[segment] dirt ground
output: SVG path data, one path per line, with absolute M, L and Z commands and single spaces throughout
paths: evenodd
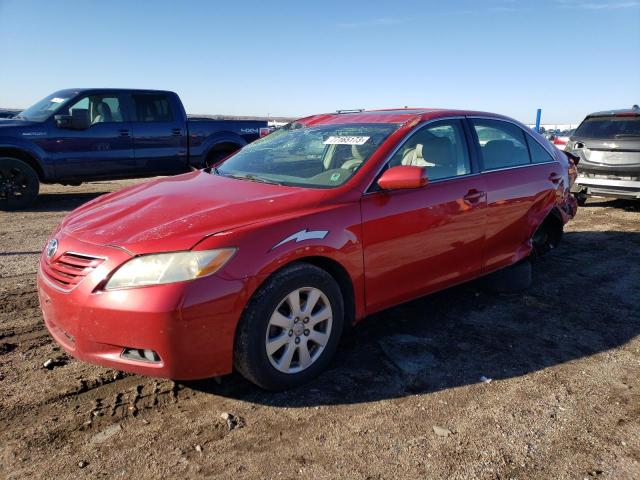
M 591 199 L 567 228 L 562 245 L 534 266 L 534 287 L 522 294 L 490 294 L 476 284 L 467 284 L 368 318 L 345 337 L 330 370 L 306 387 L 279 394 L 262 392 L 234 374 L 223 379 L 184 384 L 116 372 L 70 359 L 56 346 L 43 326 L 35 289 L 36 262 L 47 235 L 68 211 L 100 193 L 115 190 L 130 182 L 100 182 L 74 187 L 48 186 L 32 211 L 0 214 L 0 478 L 184 478 L 199 477 L 280 479 L 293 478 L 331 479 L 458 478 L 640 479 L 640 207 L 628 202 Z M 53 359 L 53 369 L 42 368 L 47 359 Z

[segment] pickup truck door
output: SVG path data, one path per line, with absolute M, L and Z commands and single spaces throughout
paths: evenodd
M 79 130 L 58 127 L 52 118 L 46 150 L 50 153 L 54 163 L 57 180 L 84 180 L 111 178 L 116 178 L 129 175 L 135 170 L 132 139 L 130 135 L 131 126 L 124 114 L 123 99 L 119 93 L 91 94 L 81 97 L 62 113 L 70 113 L 75 109 L 87 109 L 91 124 L 87 129 Z
M 188 143 L 186 120 L 181 107 L 172 102 L 173 98 L 166 93 L 133 93 L 129 95 L 135 159 L 139 171 L 144 174 L 151 175 L 182 173 L 189 170 L 187 141 Z
M 389 191 L 376 191 L 365 194 L 362 199 L 363 237 L 366 301 L 367 312 L 371 313 L 401 302 L 453 285 L 477 276 L 481 270 L 486 218 L 486 192 L 483 179 L 477 172 L 477 164 L 471 162 L 466 138 L 469 134 L 460 118 L 428 123 L 409 138 L 390 159 L 389 166 L 404 165 L 426 166 L 429 180 L 424 188 Z

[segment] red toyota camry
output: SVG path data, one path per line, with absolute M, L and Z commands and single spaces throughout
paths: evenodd
M 273 390 L 296 386 L 319 374 L 330 362 L 345 326 L 377 311 L 516 264 L 554 245 L 577 207 L 568 190 L 576 175 L 573 161 L 538 134 L 512 119 L 489 113 L 450 110 L 404 109 L 400 110 L 337 112 L 298 120 L 249 145 L 214 168 L 151 181 L 99 197 L 69 214 L 50 237 L 39 262 L 38 289 L 44 320 L 52 336 L 74 357 L 116 369 L 183 380 L 228 374 L 234 367 L 254 384 Z

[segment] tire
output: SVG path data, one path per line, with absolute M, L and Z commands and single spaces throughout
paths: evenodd
M 277 391 L 296 387 L 308 382 L 327 368 L 337 348 L 344 325 L 344 302 L 339 286 L 331 275 L 318 267 L 304 263 L 295 263 L 276 273 L 256 291 L 246 307 L 237 329 L 234 352 L 234 366 L 245 378 L 263 389 Z M 295 311 L 289 298 L 297 298 L 300 308 Z M 311 313 L 306 310 L 306 302 L 315 300 Z
M 532 281 L 532 265 L 530 259 L 525 259 L 520 262 L 487 275 L 481 279 L 481 283 L 484 288 L 495 293 L 512 293 L 522 291 L 530 288 Z
M 31 205 L 37 197 L 39 192 L 39 180 L 36 171 L 24 161 L 18 159 L 6 157 L 0 157 L 0 210 L 11 211 L 23 209 Z
M 587 199 L 588 198 L 586 194 L 582 193 L 575 193 L 574 196 L 579 206 L 585 206 Z
M 231 149 L 219 150 L 211 152 L 207 157 L 205 161 L 205 168 L 209 168 L 216 165 L 224 159 L 242 147 L 237 147 L 239 148 Z

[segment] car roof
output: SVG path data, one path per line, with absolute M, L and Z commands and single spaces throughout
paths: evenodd
M 640 109 L 637 104 L 632 107 L 633 108 L 610 110 L 600 111 L 589 114 L 587 117 L 608 116 L 631 115 L 640 115 Z
M 91 92 L 97 92 L 104 91 L 122 93 L 128 92 L 139 93 L 156 93 L 163 94 L 174 93 L 166 90 L 142 89 L 120 88 L 71 88 L 60 90 L 55 93 L 68 93 L 79 94 Z
M 463 110 L 440 108 L 394 108 L 395 109 L 337 111 L 337 112 L 314 115 L 297 120 L 298 122 L 308 126 L 327 124 L 370 123 L 378 123 L 401 124 L 413 121 L 417 122 L 449 117 L 472 116 L 479 116 L 500 119 L 513 120 L 502 115 L 487 112 L 468 110 Z

